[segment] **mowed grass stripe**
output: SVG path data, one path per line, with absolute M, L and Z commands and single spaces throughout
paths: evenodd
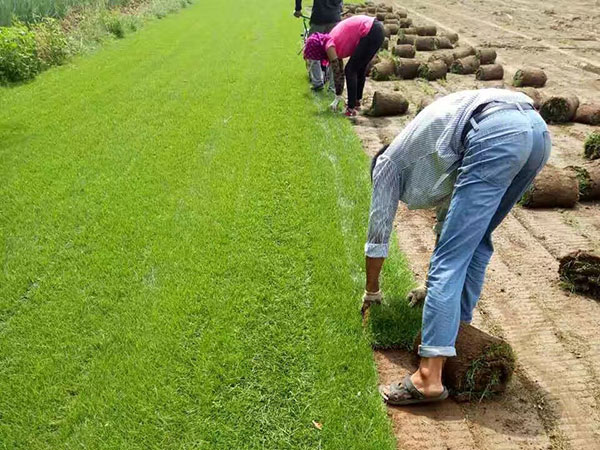
M 376 390 L 376 375 L 369 345 L 356 314 L 362 281 L 362 249 L 369 195 L 366 161 L 348 123 L 325 112 L 325 103 L 308 95 L 301 62 L 296 54 L 299 29 L 282 3 L 248 0 L 240 10 L 238 1 L 200 3 L 70 66 L 46 72 L 34 83 L 5 91 L 0 95 L 1 243 L 3 250 L 0 290 L 0 448 L 366 448 L 395 448 L 385 413 Z M 322 432 L 313 427 L 312 420 L 324 423 Z

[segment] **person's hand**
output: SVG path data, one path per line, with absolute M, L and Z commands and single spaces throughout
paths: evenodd
M 410 307 L 414 307 L 420 304 L 424 303 L 427 293 L 427 286 L 420 286 L 410 291 L 407 297 L 408 302 Z
M 341 96 L 336 95 L 334 101 L 330 104 L 330 108 L 333 112 L 337 112 L 340 104 L 343 104 L 343 97 Z
M 296 18 L 300 18 L 302 15 L 302 11 L 300 10 L 298 10 L 293 13 L 293 14 Z
M 372 304 L 381 304 L 382 298 L 382 294 L 380 290 L 376 292 L 370 292 L 365 290 L 363 297 L 363 301 L 361 309 L 361 313 L 364 317 L 365 312 L 369 309 Z

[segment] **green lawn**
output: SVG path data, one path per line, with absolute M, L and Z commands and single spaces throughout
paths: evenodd
M 301 23 L 291 17 L 292 3 L 260 0 L 200 2 L 74 64 L 46 72 L 31 84 L 0 91 L 0 249 L 0 448 L 54 448 L 392 449 L 396 446 L 378 392 L 369 334 L 362 329 L 359 311 L 363 282 L 363 248 L 369 200 L 368 162 L 348 122 L 326 111 L 327 99 L 309 93 L 298 49 Z M 411 281 L 398 256 L 389 266 L 385 285 L 400 298 Z M 311 421 L 324 424 L 320 432 Z

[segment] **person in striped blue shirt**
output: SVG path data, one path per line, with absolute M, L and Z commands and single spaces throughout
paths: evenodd
M 410 209 L 426 208 L 447 205 L 447 215 L 438 218 L 444 221 L 430 263 L 423 314 L 422 341 L 419 347 L 420 363 L 418 370 L 401 381 L 380 388 L 384 401 L 395 406 L 443 400 L 449 395 L 442 383 L 442 372 L 445 358 L 456 356 L 455 344 L 460 322 L 470 322 L 482 289 L 486 268 L 493 252 L 492 233 L 518 201 L 549 158 L 551 147 L 550 135 L 544 121 L 533 108 L 531 99 L 522 93 L 499 89 L 482 89 L 455 93 L 436 100 L 415 117 L 394 140 L 389 147 L 382 149 L 374 159 L 372 167 L 373 188 L 366 246 L 366 287 L 363 299 L 363 310 L 382 299 L 378 277 L 388 252 L 389 238 L 399 201 L 406 203 Z

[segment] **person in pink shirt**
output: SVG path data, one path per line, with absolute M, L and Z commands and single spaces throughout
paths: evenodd
M 335 26 L 329 34 L 315 33 L 307 39 L 304 50 L 304 59 L 321 61 L 325 64 L 330 63 L 333 71 L 335 84 L 336 96 L 331 106 L 332 110 L 337 110 L 339 104 L 343 101 L 342 97 L 345 73 L 348 97 L 346 116 L 356 116 L 362 98 L 368 64 L 375 55 L 383 43 L 385 37 L 383 24 L 372 17 L 361 15 L 356 15 L 342 21 Z M 350 58 L 345 68 L 343 62 L 343 58 Z

